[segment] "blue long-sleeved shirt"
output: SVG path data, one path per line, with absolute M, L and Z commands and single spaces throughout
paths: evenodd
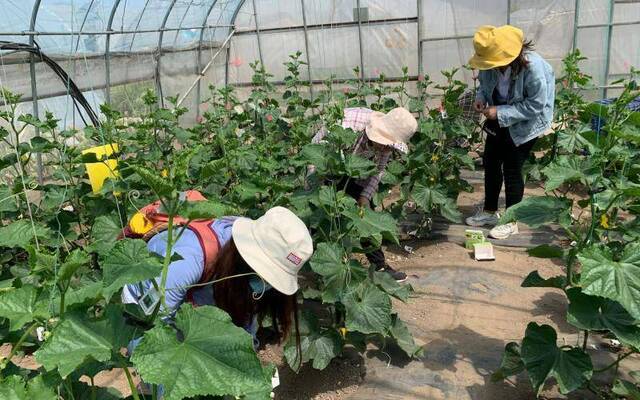
M 197 236 L 192 230 L 186 229 L 180 237 L 175 242 L 172 247 L 172 254 L 177 254 L 183 259 L 172 262 L 169 266 L 166 283 L 166 305 L 172 315 L 179 308 L 185 300 L 188 288 L 199 282 L 204 271 L 204 253 Z M 216 234 L 221 248 L 230 240 L 233 223 L 237 217 L 224 217 L 215 220 L 210 226 Z M 213 284 L 198 288 L 193 291 L 193 300 L 196 305 L 214 305 L 213 298 Z M 164 257 L 166 253 L 168 231 L 159 233 L 150 239 L 147 246 L 150 251 Z M 133 284 L 127 285 L 126 289 L 136 300 L 154 286 L 150 279 L 139 284 Z M 156 277 L 156 281 L 159 286 L 162 277 Z M 178 232 L 180 228 L 175 228 L 174 233 Z M 142 286 L 142 294 L 139 286 Z

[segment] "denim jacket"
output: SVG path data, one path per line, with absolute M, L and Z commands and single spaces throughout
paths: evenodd
M 555 90 L 555 76 L 552 68 L 541 56 L 534 52 L 529 52 L 526 56 L 529 63 L 528 67 L 512 78 L 507 104 L 497 106 L 497 118 L 500 127 L 508 127 L 511 136 L 515 145 L 518 146 L 542 135 L 551 125 L 553 117 Z M 486 104 L 493 105 L 493 93 L 498 81 L 497 70 L 486 70 L 479 73 L 479 88 L 475 98 L 482 101 Z

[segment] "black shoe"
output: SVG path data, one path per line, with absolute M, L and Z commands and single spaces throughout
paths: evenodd
M 381 267 L 376 270 L 380 272 L 385 272 L 387 273 L 399 283 L 401 283 L 407 280 L 407 276 L 404 272 L 398 271 L 397 271 L 390 266 L 388 265 L 383 266 L 385 267 Z

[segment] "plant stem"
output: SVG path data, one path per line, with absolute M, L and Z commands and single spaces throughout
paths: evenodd
M 38 323 L 39 322 L 34 322 L 34 323 L 30 325 L 20 338 L 17 343 L 13 346 L 9 354 L 6 359 L 9 362 L 15 355 L 18 350 L 22 344 L 36 327 L 37 327 Z
M 588 342 L 589 332 L 588 330 L 584 330 L 584 334 L 583 345 L 582 347 L 583 351 L 586 351 L 587 346 Z
M 600 373 L 605 371 L 613 367 L 618 365 L 621 361 L 630 356 L 634 354 L 637 354 L 638 352 L 632 350 L 625 354 L 621 356 L 620 357 L 619 355 L 617 360 L 611 364 L 603 368 L 599 369 L 594 369 L 593 372 L 596 373 Z
M 122 367 L 124 371 L 133 396 L 134 400 L 140 400 L 138 392 L 136 387 L 134 383 L 130 372 L 127 366 L 123 361 L 122 363 Z
M 90 378 L 91 386 L 91 398 L 92 400 L 96 400 L 96 388 L 95 384 L 94 379 L 93 377 Z
M 173 211 L 168 213 L 167 240 L 167 245 L 166 249 L 165 254 L 161 279 L 160 291 L 161 297 L 161 303 L 167 310 L 166 303 L 166 297 L 165 299 L 166 291 L 166 282 L 168 273 L 168 269 L 171 262 L 173 242 Z

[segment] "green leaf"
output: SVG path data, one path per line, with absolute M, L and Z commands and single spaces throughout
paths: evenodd
M 624 344 L 632 346 L 636 348 L 640 348 L 640 327 L 637 326 L 637 321 L 617 302 L 599 297 L 583 294 L 579 288 L 571 288 L 566 292 L 570 302 L 567 313 L 567 321 L 571 324 L 582 330 L 608 330 L 614 333 Z
M 326 170 L 327 166 L 327 162 L 328 150 L 326 145 L 320 144 L 309 144 L 304 146 L 300 154 L 303 158 L 305 160 L 306 164 L 313 165 L 317 168 L 317 170 L 322 172 Z
M 160 276 L 162 271 L 162 264 L 158 257 L 154 256 L 148 251 L 146 242 L 139 239 L 123 239 L 117 243 L 113 249 L 105 256 L 102 262 L 104 290 L 103 293 L 107 298 L 117 292 L 126 284 L 131 284 L 154 278 Z
M 578 259 L 582 265 L 580 277 L 580 283 L 583 289 L 583 293 L 606 298 L 619 302 L 634 318 L 640 319 L 640 243 L 633 243 L 626 246 L 619 260 L 615 259 L 610 249 L 603 246 L 592 246 L 578 254 Z
M 508 208 L 500 220 L 500 224 L 516 221 L 524 223 L 535 229 L 546 223 L 553 222 L 559 219 L 565 215 L 569 214 L 569 204 L 567 200 L 549 196 L 534 196 L 527 197 L 519 203 Z
M 439 210 L 441 215 L 448 220 L 455 223 L 460 223 L 462 220 L 462 213 L 458 209 L 456 203 L 451 199 L 447 199 L 446 203 L 441 204 Z
M 530 256 L 540 258 L 564 258 L 564 252 L 562 248 L 554 245 L 543 244 L 536 247 L 527 250 L 527 252 Z
M 122 308 L 110 304 L 106 310 L 104 316 L 98 319 L 90 318 L 84 313 L 69 313 L 65 315 L 51 333 L 51 336 L 47 339 L 39 350 L 35 352 L 35 359 L 49 371 L 57 368 L 61 376 L 65 378 L 86 361 L 93 360 L 103 362 L 107 361 L 129 343 L 136 335 L 135 330 L 127 324 L 122 316 Z
M 12 248 L 17 247 L 26 248 L 26 246 L 33 242 L 36 236 L 37 237 L 42 240 L 51 236 L 51 230 L 48 228 L 41 225 L 37 222 L 32 223 L 28 220 L 20 219 L 0 228 L 0 246 Z
M 59 397 L 54 393 L 54 389 L 48 386 L 40 375 L 30 379 L 26 382 L 24 380 L 21 376 L 15 375 L 7 377 L 0 382 L 0 398 L 4 400 L 55 400 Z
M 359 209 L 351 209 L 345 210 L 341 213 L 352 221 L 355 231 L 359 238 L 371 239 L 374 246 L 379 246 L 382 242 L 382 237 L 395 243 L 399 243 L 396 220 L 389 214 L 385 212 L 377 212 L 366 207 Z
M 421 346 L 416 345 L 415 341 L 413 337 L 405 323 L 401 320 L 397 314 L 392 315 L 391 335 L 396 341 L 399 347 L 410 357 L 414 357 L 418 356 L 422 353 L 423 349 Z
M 168 178 L 163 178 L 160 174 L 149 169 L 145 167 L 135 165 L 131 167 L 154 192 L 157 196 L 162 197 L 171 197 L 175 189 Z
M 564 289 L 567 285 L 567 281 L 565 276 L 557 276 L 550 278 L 545 279 L 540 276 L 538 270 L 531 272 L 525 279 L 522 283 L 520 287 L 549 287 L 553 288 Z
M 356 178 L 365 178 L 370 176 L 374 174 L 376 170 L 376 164 L 370 160 L 354 154 L 348 154 L 345 158 L 345 169 L 349 177 Z
M 263 392 L 268 396 L 271 389 L 270 377 L 253 350 L 253 340 L 247 332 L 233 324 L 230 317 L 220 309 L 208 305 L 195 308 L 185 303 L 176 314 L 175 328 L 181 332 L 180 341 L 172 327 L 161 324 L 146 332 L 132 357 L 132 361 L 145 382 L 164 385 L 166 400 L 178 400 L 188 397 L 212 395 L 217 396 L 229 395 L 240 396 L 248 393 Z
M 616 380 L 612 388 L 612 392 L 617 395 L 621 396 L 625 399 L 630 400 L 640 400 L 640 388 L 638 385 L 628 381 L 619 379 Z
M 521 356 L 533 387 L 536 393 L 540 393 L 541 388 L 545 381 L 551 377 L 555 378 L 558 383 L 561 393 L 566 394 L 583 386 L 592 376 L 593 368 L 590 356 L 579 348 L 561 349 L 557 347 L 557 335 L 554 329 L 548 325 L 539 325 L 532 321 L 528 326 L 521 346 Z
M 563 184 L 569 182 L 579 181 L 583 180 L 585 176 L 583 171 L 586 169 L 584 164 L 578 156 L 570 155 L 572 156 L 560 156 L 541 171 L 546 175 L 547 179 L 545 186 L 545 191 L 552 191 L 558 188 Z
M 382 290 L 388 294 L 404 302 L 408 300 L 409 296 L 413 289 L 412 289 L 411 285 L 398 283 L 391 275 L 386 272 L 380 271 L 376 271 L 373 275 L 373 282 Z
M 351 290 L 344 298 L 343 302 L 346 310 L 346 328 L 351 331 L 356 331 L 367 334 L 374 333 L 386 333 L 391 327 L 391 300 L 389 296 L 375 286 L 364 282 Z
M 514 342 L 510 342 L 505 347 L 499 369 L 492 374 L 491 378 L 493 382 L 501 381 L 511 376 L 517 375 L 526 369 L 522 360 L 520 352 L 520 348 L 518 344 Z
M 118 236 L 122 233 L 122 227 L 117 219 L 109 216 L 101 216 L 96 219 L 93 226 L 91 235 L 93 240 L 90 246 L 91 251 L 95 251 L 99 254 L 104 255 L 110 251 L 118 240 Z
M 348 284 L 356 284 L 366 279 L 367 271 L 361 264 L 354 260 L 346 260 L 343 247 L 335 243 L 319 243 L 310 261 L 310 265 L 313 271 L 322 276 L 323 283 L 322 300 L 326 303 L 333 303 L 341 300 L 343 296 Z
M 88 254 L 84 250 L 80 249 L 75 249 L 68 255 L 64 262 L 61 266 L 58 272 L 58 282 L 65 282 L 69 280 L 80 267 L 89 263 L 90 259 Z
M 5 185 L 0 185 L 0 213 L 5 212 L 14 212 L 18 210 L 16 200 L 16 198 L 13 194 L 10 188 Z
M 44 319 L 49 317 L 47 297 L 36 288 L 30 285 L 21 286 L 21 288 L 0 292 L 0 317 L 9 319 L 11 332 L 21 328 L 26 324 L 36 319 Z
M 316 369 L 321 370 L 325 369 L 333 358 L 337 357 L 340 353 L 343 346 L 343 342 L 339 334 L 336 330 L 331 328 L 325 329 L 320 328 L 316 317 L 309 312 L 304 312 L 300 319 L 300 333 L 301 339 L 300 343 L 301 357 L 297 356 L 296 341 L 292 334 L 285 347 L 284 354 L 288 364 L 294 371 L 298 371 L 303 364 L 313 360 L 312 366 Z
M 421 207 L 425 212 L 430 213 L 434 205 L 440 205 L 445 204 L 448 200 L 446 196 L 436 189 L 431 187 L 428 187 L 418 183 L 414 187 L 411 193 L 411 197 L 413 198 L 417 205 Z

